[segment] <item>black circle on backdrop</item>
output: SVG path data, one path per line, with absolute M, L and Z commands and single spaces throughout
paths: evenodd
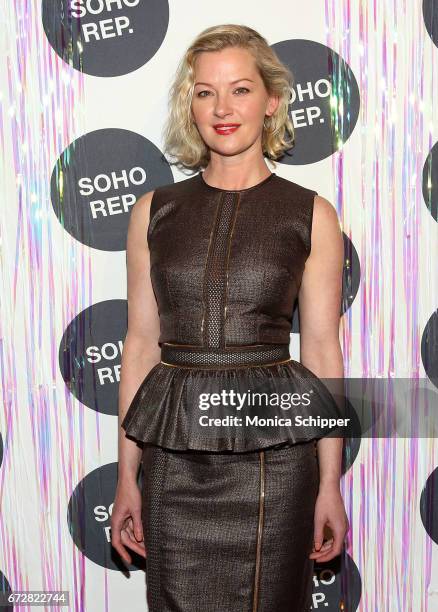
M 425 203 L 432 217 L 436 221 L 438 221 L 438 143 L 435 143 L 427 157 L 423 167 L 422 180 L 422 192 Z
M 428 377 L 433 384 L 438 388 L 438 309 L 431 316 L 426 324 L 421 340 L 421 356 L 424 368 Z
M 294 78 L 290 108 L 289 112 L 295 131 L 295 145 L 277 162 L 292 165 L 298 165 L 314 163 L 328 157 L 341 148 L 351 135 L 358 119 L 360 106 L 360 92 L 355 76 L 349 65 L 333 50 L 318 42 L 304 39 L 292 39 L 273 44 L 272 47 L 282 62 L 290 68 Z
M 70 391 L 81 403 L 102 414 L 118 415 L 118 396 L 119 382 L 123 344 L 127 331 L 127 300 L 115 299 L 94 304 L 81 312 L 73 319 L 64 332 L 59 349 L 59 365 L 62 377 Z
M 131 571 L 145 568 L 145 559 L 131 549 L 127 550 L 133 562 L 128 566 L 120 557 L 118 553 L 111 543 L 111 531 L 110 524 L 118 477 L 118 463 L 110 463 L 97 468 L 91 472 L 77 485 L 70 498 L 67 511 L 67 523 L 72 538 L 77 547 L 88 559 L 105 568 L 116 570 L 127 570 Z M 137 482 L 140 492 L 142 489 L 143 469 L 139 469 Z
M 108 128 L 93 131 L 81 136 L 67 147 L 58 159 L 51 176 L 51 199 L 54 212 L 65 230 L 82 243 L 97 249 L 112 251 L 125 250 L 130 211 L 138 197 L 160 185 L 173 183 L 173 176 L 169 164 L 157 147 L 142 135 L 125 129 Z
M 8 594 L 13 592 L 11 586 L 6 577 L 2 572 L 0 569 L 0 592 L 3 593 Z M 11 604 L 12 605 L 0 605 L 0 611 L 3 612 L 12 612 L 14 608 L 15 607 Z
M 423 17 L 426 29 L 430 37 L 436 46 L 438 46 L 438 0 L 423 0 Z
M 346 610 L 353 612 L 358 608 L 361 599 L 362 591 L 362 580 L 358 569 L 354 561 L 345 550 L 332 560 L 322 563 L 318 563 L 315 559 L 314 568 L 313 604 L 312 609 L 315 610 L 323 609 L 329 612 L 333 611 Z
M 438 545 L 438 468 L 435 468 L 428 478 L 420 497 L 420 512 L 421 520 L 426 531 L 430 538 Z
M 121 0 L 117 3 L 112 0 L 42 0 L 42 19 L 43 27 L 49 42 L 54 50 L 64 61 L 77 70 L 90 75 L 101 77 L 114 77 L 130 73 L 147 63 L 156 53 L 162 44 L 167 32 L 169 20 L 169 9 L 168 0 Z

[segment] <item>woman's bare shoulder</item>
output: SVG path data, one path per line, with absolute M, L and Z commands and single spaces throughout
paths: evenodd
M 147 192 L 138 198 L 133 206 L 131 214 L 135 212 L 135 215 L 139 217 L 143 216 L 147 217 L 149 216 L 150 208 L 153 197 L 155 190 Z
M 337 212 L 335 208 L 331 202 L 324 197 L 319 195 L 315 195 L 314 200 L 314 219 L 316 214 L 320 221 L 324 221 L 325 220 L 330 223 L 339 223 Z
M 138 198 L 131 209 L 128 231 L 128 242 L 131 237 L 135 241 L 139 240 L 139 241 L 143 242 L 145 234 L 148 228 L 150 216 L 150 211 L 154 190 L 147 192 Z
M 335 207 L 325 198 L 319 195 L 315 195 L 313 213 L 311 242 L 312 246 L 311 254 L 316 255 L 326 256 L 327 251 L 333 252 L 337 251 L 341 252 L 343 249 L 342 230 L 339 217 Z
M 312 229 L 323 237 L 326 232 L 333 234 L 339 234 L 341 228 L 340 225 L 340 221 L 336 209 L 329 200 L 319 195 L 315 195 L 314 202 Z

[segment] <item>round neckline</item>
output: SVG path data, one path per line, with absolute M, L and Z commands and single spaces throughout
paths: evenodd
M 204 172 L 199 172 L 198 176 L 200 179 L 203 185 L 209 189 L 216 191 L 228 193 L 240 193 L 250 191 L 255 189 L 263 185 L 267 182 L 273 178 L 277 174 L 273 172 L 264 179 L 258 183 L 252 186 L 246 188 L 235 190 L 228 189 L 224 189 L 219 187 L 213 186 L 206 182 L 203 176 Z

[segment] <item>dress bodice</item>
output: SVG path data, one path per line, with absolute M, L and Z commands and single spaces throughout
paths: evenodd
M 326 424 L 330 418 L 342 416 L 339 409 L 318 377 L 301 363 L 290 358 L 289 349 L 294 304 L 301 284 L 305 263 L 310 253 L 312 220 L 315 192 L 273 173 L 253 187 L 231 191 L 208 185 L 201 173 L 175 184 L 158 187 L 154 192 L 151 203 L 147 236 L 150 252 L 150 272 L 160 320 L 161 361 L 149 370 L 131 402 L 121 425 L 128 435 L 140 441 L 178 450 L 195 450 L 243 452 L 317 438 L 328 433 L 313 418 L 305 428 L 294 422 L 243 428 L 234 422 L 208 431 L 200 422 L 199 397 L 227 390 L 267 392 L 269 397 L 284 397 L 284 392 L 295 397 L 305 389 L 312 397 L 311 403 L 299 405 L 299 414 L 304 417 L 319 416 Z
M 201 173 L 177 183 L 158 187 L 153 194 L 147 237 L 150 253 L 150 273 L 160 318 L 160 346 L 164 342 L 196 345 L 215 348 L 237 345 L 290 342 L 293 309 L 300 285 L 306 259 L 310 253 L 312 220 L 314 197 L 317 193 L 273 173 L 253 187 L 236 191 L 225 190 L 209 185 Z

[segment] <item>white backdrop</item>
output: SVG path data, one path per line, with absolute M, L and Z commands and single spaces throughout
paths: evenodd
M 438 362 L 437 195 L 438 165 L 431 152 L 437 138 L 438 2 L 316 0 L 306 3 L 282 0 L 270 4 L 246 0 L 215 3 L 134 0 L 109 3 L 108 11 L 103 0 L 73 3 L 74 9 L 91 8 L 84 19 L 109 37 L 85 43 L 75 32 L 78 19 L 68 26 L 69 3 L 31 0 L 12 3 L 2 0 L 0 105 L 1 137 L 1 327 L 0 358 L 3 410 L 0 414 L 0 590 L 69 590 L 72 610 L 117 610 L 127 601 L 131 610 L 146 610 L 144 570 L 133 566 L 128 580 L 110 549 L 109 519 L 117 474 L 117 403 L 118 375 L 125 328 L 126 275 L 124 242 L 129 211 L 111 207 L 108 197 L 135 197 L 164 182 L 184 180 L 185 174 L 158 162 L 168 89 L 179 59 L 194 37 L 206 27 L 224 22 L 253 26 L 288 58 L 301 86 L 317 91 L 324 56 L 342 60 L 342 72 L 334 69 L 330 101 L 322 95 L 295 110 L 297 152 L 294 163 L 277 163 L 275 173 L 317 191 L 332 202 L 338 211 L 345 240 L 355 258 L 345 262 L 344 311 L 341 332 L 346 377 L 389 377 L 437 379 Z M 351 527 L 343 559 L 315 572 L 313 609 L 337 610 L 347 584 L 350 610 L 438 611 L 438 454 L 434 437 L 354 440 L 346 451 L 342 490 Z M 81 189 L 80 180 L 134 168 L 143 167 L 146 181 L 89 195 Z M 90 216 L 94 196 L 102 198 L 107 215 Z M 291 356 L 299 358 L 297 332 L 291 335 Z M 60 33 L 73 32 L 71 48 L 63 44 Z M 331 107 L 335 104 L 331 125 L 322 112 Z M 310 122 L 308 108 L 322 111 Z M 436 408 L 436 394 L 431 394 L 431 409 Z

